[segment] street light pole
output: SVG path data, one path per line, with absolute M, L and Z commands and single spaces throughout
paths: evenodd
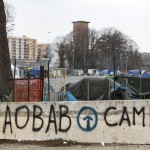
M 113 57 L 113 63 L 114 67 L 113 65 L 114 73 L 114 96 L 113 94 L 114 97 L 113 97 L 115 101 L 115 76 L 116 67 L 115 62 L 116 64 L 115 59 L 115 54 Z
M 48 55 L 47 56 L 49 59 L 50 61 L 50 45 L 49 36 L 51 32 L 48 32 Z
M 47 57 L 48 65 L 47 63 L 48 67 L 48 75 L 47 73 L 48 77 L 48 101 L 50 101 L 50 82 L 49 69 L 50 60 L 49 55 L 50 51 L 49 53 L 50 49 L 50 47 L 49 36 L 50 32 L 48 32 L 48 52 Z
M 48 45 L 49 43 L 49 36 L 51 32 L 48 32 Z
M 74 73 L 74 41 L 73 43 L 73 52 L 72 65 L 72 76 Z
M 126 78 L 126 101 L 127 99 L 127 87 L 128 79 Z M 127 59 L 128 57 L 126 55 L 126 75 L 127 77 Z

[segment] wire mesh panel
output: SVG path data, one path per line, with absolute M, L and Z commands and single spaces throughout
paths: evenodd
M 50 101 L 64 101 L 66 96 L 66 91 L 67 93 L 66 88 L 67 84 L 74 82 L 76 82 L 85 77 L 83 76 L 78 76 L 80 75 L 74 76 L 69 75 L 68 70 L 65 68 L 51 68 L 49 71 L 49 81 L 50 87 L 51 85 L 54 90 L 52 91 L 50 91 Z
M 28 102 L 26 101 L 33 102 L 38 102 L 42 101 L 43 97 L 43 80 L 41 79 L 38 78 L 34 79 L 29 79 L 31 80 L 23 79 L 16 79 L 14 82 L 14 101 L 17 102 Z

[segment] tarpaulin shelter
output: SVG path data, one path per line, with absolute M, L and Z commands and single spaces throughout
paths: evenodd
M 100 73 L 100 75 L 109 75 L 111 71 L 112 70 L 105 69 L 104 71 L 103 69 Z
M 115 83 L 115 96 L 113 96 L 114 90 L 114 83 L 113 79 L 112 79 L 108 77 L 103 76 L 99 77 L 86 77 L 76 82 L 72 83 L 67 86 L 67 91 L 70 91 L 77 100 L 101 100 L 118 99 L 124 99 L 123 92 L 117 88 L 121 87 L 121 85 L 117 83 Z
M 128 73 L 129 76 L 140 76 L 140 70 L 130 70 Z
M 123 86 L 129 87 L 128 88 L 128 93 L 129 93 L 134 96 L 138 98 L 147 99 L 149 99 L 150 97 L 150 78 L 146 78 L 135 76 L 130 76 L 124 77 L 122 76 L 118 76 L 116 80 L 119 83 Z
M 143 70 L 141 76 L 143 78 L 150 78 L 150 75 L 147 71 Z
M 131 70 L 128 72 L 128 76 L 137 76 L 145 78 L 150 78 L 150 75 L 147 71 L 143 70 Z
M 121 71 L 117 70 L 115 70 L 115 74 L 117 75 L 121 74 Z M 111 70 L 110 73 L 110 75 L 114 75 L 114 70 Z

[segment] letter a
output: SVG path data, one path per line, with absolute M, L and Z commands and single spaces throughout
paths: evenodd
M 9 126 L 10 124 L 11 135 L 12 133 L 12 125 L 11 120 L 10 109 L 8 105 L 7 106 L 5 115 L 5 119 L 4 126 L 3 133 L 5 133 L 7 123 Z M 7 121 L 7 115 L 9 115 L 9 121 Z

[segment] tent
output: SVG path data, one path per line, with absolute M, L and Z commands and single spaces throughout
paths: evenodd
M 140 70 L 130 70 L 128 73 L 129 76 L 140 76 Z
M 143 70 L 130 70 L 128 74 L 128 76 L 138 76 L 144 78 L 150 78 L 150 75 L 147 71 Z
M 123 94 L 120 87 L 122 86 L 116 82 L 115 85 L 115 95 L 114 92 L 114 80 L 109 77 L 101 76 L 99 77 L 86 77 L 76 82 L 69 84 L 66 88 L 66 90 L 71 92 L 74 97 L 78 100 L 102 100 L 121 99 L 119 100 L 124 99 L 122 94 Z
M 150 75 L 147 71 L 143 70 L 142 73 L 141 77 L 144 78 L 150 78 Z
M 127 89 L 129 94 L 131 94 L 131 95 L 136 97 L 137 99 L 141 98 L 142 99 L 150 99 L 150 78 L 139 77 L 137 76 L 127 76 L 129 77 L 118 76 L 117 78 L 116 76 L 116 81 L 123 86 L 129 87 Z
M 116 75 L 120 75 L 121 73 L 121 71 L 117 70 L 115 72 Z M 110 75 L 114 75 L 114 71 L 112 69 L 110 72 Z
M 100 75 L 104 75 L 102 76 L 109 75 L 110 74 L 110 70 L 106 69 L 107 70 L 102 70 L 100 73 Z

